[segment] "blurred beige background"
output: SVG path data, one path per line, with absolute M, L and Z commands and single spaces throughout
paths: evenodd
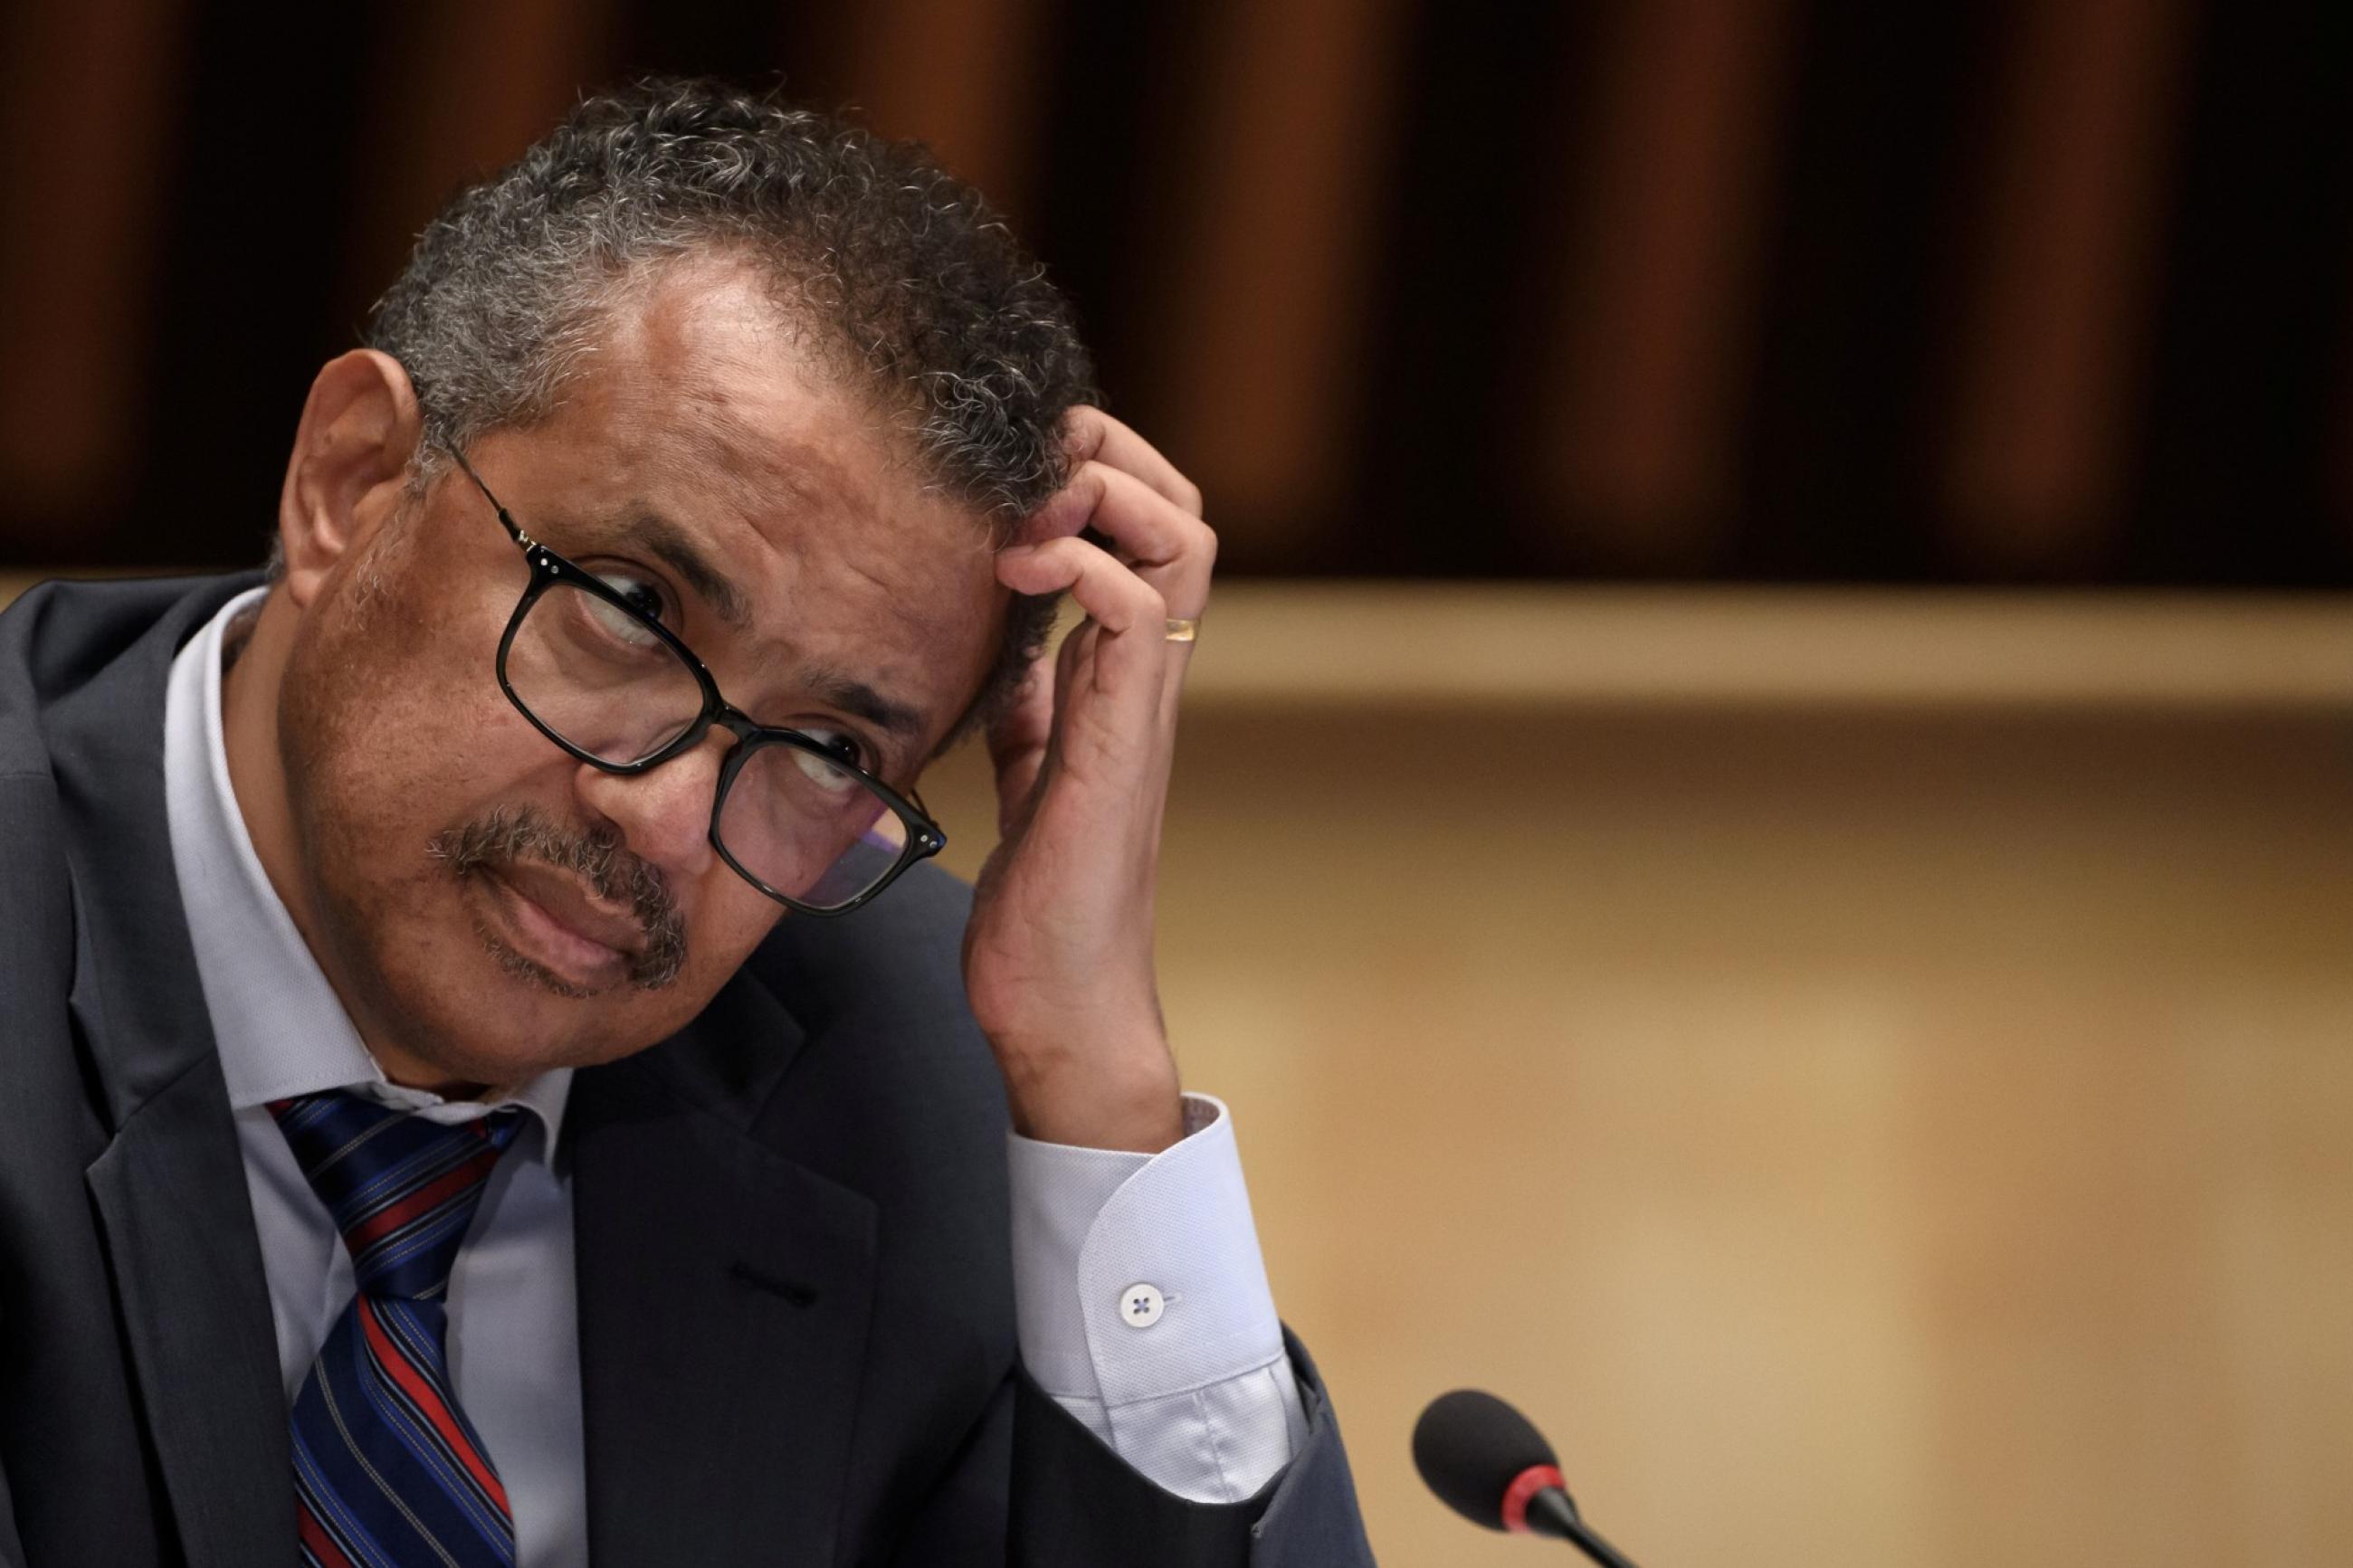
M 2342 1565 L 2353 1548 L 2353 614 L 2254 600 L 2082 602 L 1921 596 L 1301 590 L 1229 589 L 1206 622 L 1166 840 L 1163 944 L 1167 1009 L 1188 1080 L 1234 1105 L 1278 1300 L 1330 1377 L 1383 1563 L 1423 1566 L 1570 1561 L 1561 1547 L 1481 1535 L 1431 1500 L 1411 1472 L 1405 1438 L 1426 1398 L 1465 1383 L 1505 1393 L 1549 1431 L 1588 1517 L 1652 1568 L 2013 1563 Z M 965 754 L 933 789 L 961 868 L 976 868 L 991 818 L 984 759 Z

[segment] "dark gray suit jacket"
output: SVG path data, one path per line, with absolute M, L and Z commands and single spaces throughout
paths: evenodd
M 1264 1495 L 1229 1507 L 1186 1503 L 1144 1479 L 1034 1387 L 1016 1362 L 1001 1084 L 962 998 L 957 950 L 969 895 L 945 874 L 923 873 L 848 921 L 786 921 L 686 1031 L 630 1058 L 579 1073 L 568 1110 L 591 1549 L 597 1568 L 738 1563 L 1343 1566 L 1370 1563 L 1336 1426 L 1305 1354 L 1292 1345 L 1313 1436 Z M 291 1561 L 296 1543 L 287 1425 L 259 1242 L 167 844 L 161 722 L 171 658 L 247 577 L 35 588 L 0 618 L 0 1564 L 7 1568 L 252 1568 Z

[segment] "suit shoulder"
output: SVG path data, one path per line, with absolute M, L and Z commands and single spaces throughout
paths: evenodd
M 1001 1141 L 1007 1120 L 1001 1079 L 966 1002 L 961 970 L 962 936 L 973 900 L 970 887 L 943 869 L 917 867 L 870 905 L 839 919 L 786 917 L 744 967 L 802 1026 L 807 1041 L 784 1085 L 786 1099 L 824 1102 L 868 1124 L 880 1137 L 887 1121 L 892 1140 L 909 1135 L 935 1140 L 934 1147 L 1001 1163 Z
M 961 978 L 961 943 L 973 897 L 969 886 L 934 866 L 918 866 L 868 906 L 839 918 L 786 917 L 744 967 L 776 994 L 814 1036 L 846 1026 L 952 1026 L 969 1023 Z
M 122 659 L 151 634 L 164 633 L 174 648 L 227 598 L 262 581 L 259 573 L 217 576 L 97 581 L 48 580 L 27 589 L 0 611 L 0 772 L 47 772 L 46 717 Z

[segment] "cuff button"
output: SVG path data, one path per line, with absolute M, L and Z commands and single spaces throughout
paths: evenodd
M 1164 1295 L 1156 1287 L 1147 1283 L 1137 1283 L 1128 1287 L 1121 1294 L 1119 1304 L 1121 1321 L 1132 1329 L 1147 1329 L 1161 1320 L 1166 1305 Z

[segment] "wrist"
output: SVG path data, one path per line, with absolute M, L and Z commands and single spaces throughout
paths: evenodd
M 1164 1151 L 1184 1137 L 1183 1099 L 1175 1064 L 1165 1042 L 1155 1037 L 1121 1050 L 1102 1040 L 1076 1049 L 992 1041 L 1006 1082 L 1012 1129 L 1022 1137 L 1039 1142 L 1153 1154 Z

